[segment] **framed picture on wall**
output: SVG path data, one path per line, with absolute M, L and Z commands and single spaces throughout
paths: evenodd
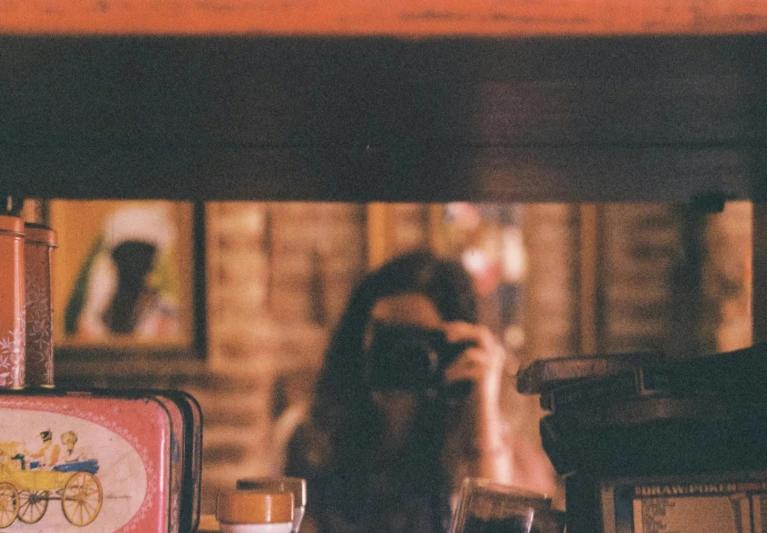
M 48 204 L 48 223 L 57 232 L 58 244 L 53 268 L 54 340 L 56 348 L 151 349 L 167 349 L 194 352 L 195 312 L 194 206 L 188 202 L 107 200 L 103 201 L 55 200 Z

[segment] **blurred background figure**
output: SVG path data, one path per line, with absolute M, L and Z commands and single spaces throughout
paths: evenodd
M 288 451 L 287 474 L 307 478 L 309 499 L 305 530 L 326 533 L 368 533 L 384 531 L 392 533 L 437 533 L 447 531 L 454 497 L 461 481 L 468 476 L 476 476 L 551 495 L 557 488 L 554 470 L 542 449 L 531 446 L 510 431 L 499 400 L 513 384 L 503 378 L 518 371 L 518 363 L 486 326 L 477 323 L 477 305 L 472 279 L 459 262 L 439 259 L 431 253 L 418 251 L 398 257 L 364 279 L 352 294 L 329 346 L 317 385 L 310 419 L 296 431 Z

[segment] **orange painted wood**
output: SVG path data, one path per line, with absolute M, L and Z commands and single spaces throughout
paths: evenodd
M 0 34 L 80 34 L 293 35 L 388 35 L 420 37 L 441 35 L 460 36 L 615 35 L 679 34 L 700 35 L 758 33 L 767 31 L 767 2 L 759 0 L 650 0 L 617 2 L 610 0 L 393 0 L 381 2 L 353 0 L 296 1 L 270 0 L 0 0 Z

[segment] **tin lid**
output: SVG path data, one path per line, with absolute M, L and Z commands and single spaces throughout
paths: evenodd
M 250 478 L 238 480 L 236 485 L 237 489 L 246 490 L 253 490 L 282 491 L 292 492 L 294 497 L 294 505 L 297 507 L 306 507 L 307 495 L 306 480 L 298 477 L 259 477 L 257 478 Z
M 24 223 L 25 238 L 26 242 L 29 242 L 37 244 L 44 244 L 53 247 L 57 246 L 56 232 L 47 226 L 37 223 Z
M 236 490 L 234 491 L 222 491 L 218 493 L 216 518 L 222 523 L 243 524 L 288 523 L 293 521 L 293 492 L 285 492 L 250 490 Z
M 6 215 L 0 215 L 0 232 L 4 233 L 8 233 L 17 234 L 17 236 L 24 236 L 24 221 L 19 217 L 12 216 Z

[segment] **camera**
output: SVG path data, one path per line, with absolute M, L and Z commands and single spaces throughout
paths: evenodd
M 369 374 L 373 390 L 445 391 L 443 381 L 445 369 L 456 360 L 465 349 L 473 346 L 473 342 L 448 343 L 444 330 L 428 329 L 420 327 L 376 322 L 373 326 L 372 342 L 368 354 Z

